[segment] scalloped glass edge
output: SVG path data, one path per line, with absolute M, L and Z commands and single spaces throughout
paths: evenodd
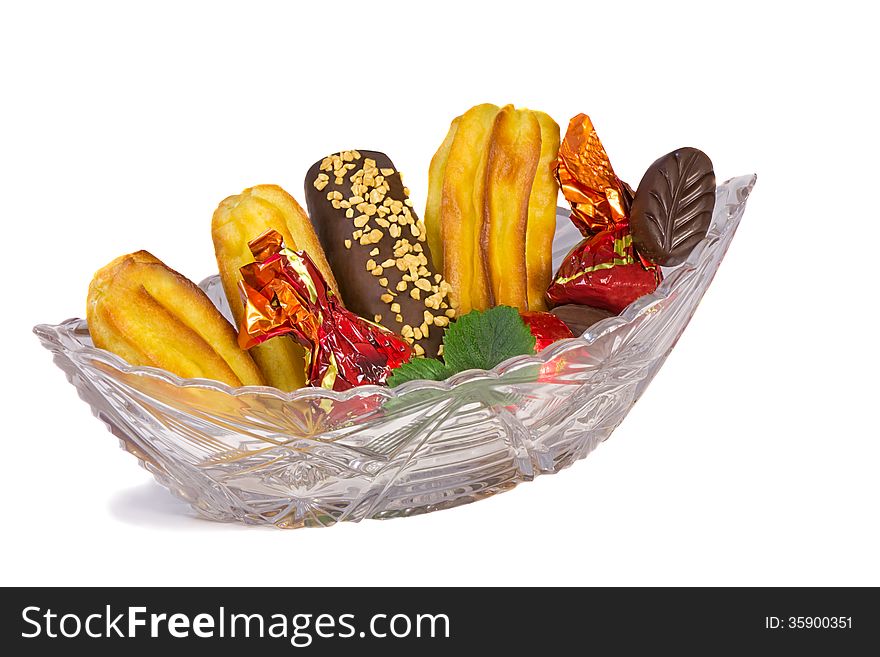
M 84 357 L 92 361 L 102 362 L 120 371 L 156 378 L 176 386 L 208 388 L 235 395 L 259 393 L 290 401 L 320 398 L 344 401 L 360 396 L 380 395 L 387 398 L 399 397 L 420 390 L 449 390 L 466 383 L 491 377 L 498 378 L 515 367 L 545 363 L 572 347 L 588 344 L 619 326 L 630 322 L 659 301 L 666 300 L 679 278 L 687 271 L 695 269 L 698 265 L 700 256 L 710 243 L 722 242 L 725 252 L 742 216 L 746 202 L 756 182 L 756 173 L 730 179 L 718 186 L 713 222 L 708 235 L 694 249 L 685 262 L 664 272 L 664 279 L 655 292 L 644 296 L 632 303 L 618 315 L 598 322 L 589 328 L 580 336 L 559 341 L 534 356 L 520 356 L 506 360 L 491 370 L 470 370 L 459 373 L 443 381 L 415 380 L 393 388 L 372 385 L 356 387 L 344 392 L 339 392 L 318 388 L 303 388 L 287 393 L 269 386 L 245 386 L 235 388 L 214 380 L 197 378 L 185 379 L 158 368 L 133 366 L 114 354 L 82 343 L 75 335 L 87 326 L 81 318 L 71 318 L 56 325 L 38 324 L 32 329 L 47 349 L 62 348 L 75 360 Z M 719 221 L 719 211 L 722 207 L 725 211 L 724 221 Z M 721 192 L 725 192 L 724 204 L 719 204 Z

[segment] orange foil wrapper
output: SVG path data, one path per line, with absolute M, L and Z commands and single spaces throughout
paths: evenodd
M 392 370 L 411 358 L 411 347 L 402 337 L 345 309 L 327 285 L 319 271 L 306 253 L 286 249 L 281 234 L 270 230 L 248 244 L 256 261 L 239 269 L 243 279 L 238 285 L 246 309 L 238 339 L 241 347 L 247 349 L 275 337 L 288 334 L 306 349 L 308 355 L 306 376 L 311 385 L 339 391 L 366 384 L 384 384 Z
M 639 297 L 654 291 L 662 279 L 661 269 L 635 250 L 629 226 L 629 213 L 633 197 L 632 189 L 617 177 L 589 117 L 583 113 L 572 118 L 559 150 L 557 174 L 564 195 L 571 205 L 571 219 L 585 237 L 564 259 L 545 295 L 551 307 L 569 303 L 601 308 L 617 313 Z
M 562 191 L 572 208 L 571 219 L 585 237 L 606 230 L 617 230 L 628 227 L 628 214 L 633 192 L 615 174 L 607 155 L 589 117 L 583 113 L 572 118 L 559 150 L 557 174 Z

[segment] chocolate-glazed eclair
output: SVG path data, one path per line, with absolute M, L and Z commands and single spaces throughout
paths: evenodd
M 449 285 L 433 265 L 424 224 L 413 211 L 408 189 L 388 156 L 380 152 L 350 150 L 330 155 L 312 166 L 306 175 L 305 190 L 309 216 L 337 280 L 342 298 L 348 309 L 401 335 L 412 344 L 416 355 L 436 356 L 440 350 L 443 331 L 455 314 L 449 303 Z

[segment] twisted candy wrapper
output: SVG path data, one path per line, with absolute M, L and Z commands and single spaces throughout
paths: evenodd
M 571 220 L 586 237 L 598 232 L 626 228 L 628 224 L 628 215 L 633 195 L 631 189 L 616 176 L 607 155 L 589 117 L 583 113 L 572 118 L 559 150 L 557 174 L 563 194 L 572 207 Z
M 635 300 L 654 291 L 662 279 L 660 268 L 636 253 L 632 245 L 632 238 L 628 231 L 603 231 L 585 240 L 571 251 L 561 265 L 553 282 L 546 293 L 552 306 L 572 303 L 605 309 L 617 314 Z
M 288 334 L 307 350 L 307 379 L 311 385 L 340 391 L 364 384 L 384 384 L 391 371 L 411 357 L 411 347 L 402 337 L 343 308 L 307 254 L 286 249 L 281 234 L 270 230 L 248 244 L 256 261 L 240 269 L 243 280 L 238 283 L 245 307 L 245 313 L 239 336 L 240 347 L 247 349 L 274 337 Z
M 654 291 L 662 278 L 661 269 L 635 251 L 629 227 L 629 211 L 633 196 L 632 189 L 617 177 L 589 117 L 583 113 L 572 118 L 559 151 L 557 174 L 564 195 L 571 205 L 571 220 L 586 238 L 571 251 L 563 262 L 547 292 L 547 298 L 552 306 L 571 303 L 601 308 L 617 313 L 637 298 Z

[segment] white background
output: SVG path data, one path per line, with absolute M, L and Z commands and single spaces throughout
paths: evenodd
M 502 3 L 346 3 L 328 3 L 71 3 L 6 3 L 0 17 L 0 190 L 2 296 L 2 584 L 363 584 L 795 584 L 880 584 L 877 312 L 878 269 L 877 152 L 877 21 L 858 3 L 693 3 Z M 196 281 L 215 270 L 209 231 L 211 213 L 220 199 L 257 183 L 280 183 L 302 201 L 302 176 L 311 162 L 343 147 L 374 148 L 387 152 L 407 175 L 417 209 L 424 205 L 428 163 L 454 116 L 485 100 L 546 110 L 563 125 L 580 110 L 591 114 L 619 175 L 634 186 L 653 159 L 678 146 L 695 145 L 712 156 L 719 179 L 757 171 L 759 179 L 738 235 L 694 320 L 650 388 L 610 440 L 572 468 L 476 504 L 416 518 L 289 532 L 200 521 L 155 483 L 96 421 L 29 330 L 33 325 L 82 315 L 91 273 L 117 255 L 144 247 Z

